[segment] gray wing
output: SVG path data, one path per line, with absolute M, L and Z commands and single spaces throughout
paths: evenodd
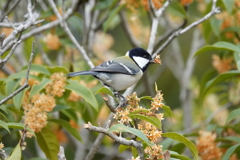
M 92 69 L 91 70 L 91 71 L 100 72 L 115 73 L 120 73 L 130 75 L 135 75 L 137 72 L 129 67 L 128 67 L 125 65 L 124 64 L 113 61 L 108 61 L 101 64 L 102 65 L 97 66 Z

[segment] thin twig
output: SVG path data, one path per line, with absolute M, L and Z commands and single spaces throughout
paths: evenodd
M 100 133 L 94 142 L 94 143 L 87 155 L 85 159 L 86 160 L 92 160 L 92 159 L 98 150 L 103 139 L 105 135 L 106 134 Z M 111 125 L 113 121 L 113 113 L 111 113 L 107 119 L 104 125 L 104 128 L 109 128 Z
M 30 57 L 30 59 L 28 65 L 26 76 L 26 80 L 24 84 L 19 88 L 8 96 L 2 100 L 0 102 L 0 106 L 4 103 L 10 99 L 15 96 L 29 86 L 28 82 L 30 70 L 34 54 L 35 54 L 35 44 L 33 41 L 32 46 L 32 51 Z
M 90 122 L 84 126 L 85 128 L 91 131 L 93 131 L 105 134 L 106 135 L 113 139 L 115 142 L 119 142 L 121 144 L 129 146 L 132 146 L 136 148 L 138 152 L 138 156 L 140 157 L 140 160 L 144 160 L 144 157 L 143 146 L 141 142 L 139 142 L 132 140 L 128 140 L 124 138 L 120 137 L 119 137 L 113 133 L 107 131 L 109 130 L 101 127 L 99 127 L 93 126 Z
M 217 5 L 216 4 L 217 0 L 213 0 L 212 9 L 209 13 L 202 18 L 197 21 L 194 22 L 190 24 L 190 25 L 183 29 L 180 29 L 172 33 L 170 37 L 165 41 L 166 42 L 161 45 L 153 55 L 154 58 L 157 54 L 163 53 L 161 52 L 167 47 L 170 42 L 172 42 L 173 39 L 185 33 L 194 27 L 205 21 L 211 17 L 212 16 L 218 13 L 220 13 L 220 8 L 215 6 Z
M 21 0 L 15 0 L 13 5 L 10 7 L 8 11 L 6 11 L 2 12 L 2 16 L 0 18 L 0 22 L 3 21 L 4 17 L 8 15 L 18 4 L 20 1 Z M 7 3 L 8 3 L 8 2 L 7 1 Z
M 72 41 L 79 51 L 81 55 L 82 55 L 84 59 L 91 68 L 95 67 L 94 66 L 94 65 L 88 56 L 83 46 L 81 46 L 73 35 L 65 21 L 64 21 L 62 17 L 58 11 L 56 6 L 53 0 L 48 0 L 48 1 L 50 5 L 53 9 L 54 12 L 60 21 L 60 24 L 61 26 L 69 37 L 71 41 Z M 74 0 L 73 3 L 76 3 L 76 0 Z
M 172 0 L 167 0 L 162 7 L 157 10 L 152 10 L 154 11 L 154 15 L 155 15 L 153 18 L 151 29 L 149 41 L 147 51 L 151 54 L 152 54 L 155 44 L 155 43 L 157 32 L 159 21 L 159 20 L 163 13 L 169 5 L 171 1 Z

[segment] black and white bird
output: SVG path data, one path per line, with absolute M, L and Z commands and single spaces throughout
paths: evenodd
M 149 64 L 153 63 L 153 60 L 150 54 L 145 50 L 141 48 L 137 47 L 138 48 L 134 48 L 127 52 L 125 56 L 115 58 L 115 59 L 108 61 L 105 62 L 95 67 L 88 71 L 70 72 L 72 73 L 66 74 L 71 77 L 82 75 L 91 75 L 99 80 L 104 86 L 112 88 L 115 94 L 116 95 L 120 95 L 119 91 L 124 90 L 130 87 L 136 83 L 138 82 L 138 81 L 142 76 L 144 72 L 148 68 Z

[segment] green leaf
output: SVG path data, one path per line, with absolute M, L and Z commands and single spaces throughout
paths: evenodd
M 52 160 L 58 160 L 57 156 L 59 149 L 58 141 L 55 135 L 49 127 L 50 126 L 47 126 L 43 128 L 42 129 L 40 132 L 36 133 L 37 139 L 37 141 L 40 147 L 43 151 L 45 153 L 46 157 Z
M 180 3 L 176 1 L 172 1 L 169 6 L 169 8 L 168 6 L 166 10 L 168 10 L 166 11 L 173 15 L 179 17 L 183 18 L 187 18 L 186 12 L 184 8 Z
M 234 6 L 234 0 L 222 0 L 223 4 L 224 4 L 226 9 L 227 9 L 228 13 L 231 13 Z
M 171 153 L 170 155 L 172 158 L 176 158 L 180 160 L 192 160 L 187 157 L 182 155 L 174 154 Z
M 226 121 L 226 123 L 227 123 L 236 118 L 240 116 L 240 108 L 238 109 L 234 109 L 236 110 L 231 111 Z
M 57 67 L 47 67 L 47 69 L 50 73 L 51 74 L 58 72 L 63 72 L 65 74 L 69 73 L 68 69 L 64 67 L 60 66 L 55 66 Z
M 11 133 L 10 132 L 7 124 L 1 120 L 0 121 L 0 126 L 7 130 L 9 133 L 10 135 Z
M 214 17 L 213 16 L 210 20 L 210 22 L 212 29 L 213 33 L 218 37 L 220 36 L 220 32 L 222 31 L 220 31 L 221 25 L 221 21 L 218 19 Z
M 38 93 L 44 88 L 45 88 L 46 85 L 50 82 L 51 82 L 51 80 L 47 78 L 43 78 L 43 80 L 37 85 L 33 85 L 31 90 L 30 93 L 30 98 L 34 95 Z
M 11 75 L 6 79 L 10 80 L 17 79 L 26 78 L 26 73 L 27 75 L 26 71 L 22 71 L 22 72 L 15 73 Z M 38 77 L 30 74 L 29 77 L 30 78 L 40 81 L 42 80 Z
M 16 147 L 14 149 L 10 156 L 10 157 L 7 158 L 7 160 L 20 160 L 22 155 L 21 146 L 20 148 L 20 143 L 18 143 Z
M 56 123 L 63 127 L 65 129 L 73 136 L 79 141 L 82 142 L 82 138 L 81 138 L 80 134 L 77 129 L 72 127 L 69 123 L 69 122 L 64 120 L 58 119 L 48 119 L 48 121 Z
M 135 159 L 138 155 L 138 152 L 136 148 L 135 147 L 131 147 L 132 154 Z
M 49 71 L 43 66 L 42 65 L 32 64 L 30 70 L 32 73 L 33 71 L 36 72 L 41 73 L 45 75 L 50 76 L 51 75 Z M 23 70 L 27 70 L 28 64 L 27 66 L 25 66 L 21 69 Z
M 158 92 L 159 91 L 158 88 L 156 81 L 155 83 L 155 92 Z
M 22 105 L 22 103 L 25 93 L 26 90 L 24 90 L 22 91 L 13 97 L 13 103 L 16 109 L 20 110 L 20 109 Z
M 49 159 L 39 158 L 32 158 L 30 159 L 27 160 L 47 160 Z
M 155 126 L 159 129 L 161 130 L 162 129 L 162 125 L 161 120 L 160 120 L 156 117 L 146 115 L 138 113 L 139 114 L 134 113 L 130 113 L 129 116 L 130 117 L 133 119 L 134 118 L 138 118 L 142 120 L 144 120 L 150 123 Z
M 222 160 L 229 160 L 230 158 L 230 157 L 240 145 L 240 144 L 237 144 L 229 148 L 228 149 L 223 156 Z
M 25 128 L 25 127 L 25 124 L 21 123 L 15 123 L 9 122 L 11 123 L 6 123 L 8 126 L 8 128 L 18 129 L 22 129 L 21 130 Z M 32 130 L 28 127 L 26 128 L 27 130 L 27 131 L 31 132 L 35 137 L 35 132 L 32 131 L 34 130 Z
M 130 146 L 125 145 L 121 144 L 118 149 L 118 152 L 121 153 L 130 148 Z
M 139 98 L 141 99 L 139 100 L 145 99 L 149 100 L 153 100 L 154 99 L 150 96 L 144 96 Z
M 97 90 L 95 94 L 103 93 L 107 94 L 111 96 L 118 102 L 118 99 L 115 97 L 110 89 L 105 87 L 100 88 L 98 91 Z
M 117 15 L 125 5 L 120 5 L 118 6 L 110 12 L 108 18 L 103 24 L 103 28 L 104 32 L 106 32 L 110 25 L 110 24 L 115 17 L 116 15 L 117 17 Z
M 225 72 L 218 75 L 218 76 L 207 82 L 202 92 L 200 97 L 203 98 L 210 89 L 217 84 L 226 80 L 232 77 L 240 75 L 240 71 L 236 70 L 232 70 L 232 71 Z
M 149 139 L 144 135 L 146 134 L 144 134 L 139 130 L 132 128 L 126 126 L 122 124 L 118 124 L 113 126 L 107 131 L 110 132 L 118 131 L 121 132 L 127 132 L 131 133 L 135 135 L 145 142 L 147 145 L 152 146 L 153 146 L 153 143 L 149 141 Z
M 173 139 L 182 143 L 186 145 L 186 148 L 187 146 L 190 150 L 194 158 L 197 159 L 198 155 L 198 151 L 195 145 L 189 140 L 183 136 L 177 133 L 171 132 L 166 132 L 168 133 L 164 133 L 163 132 L 162 137 L 165 137 Z
M 234 136 L 230 136 L 226 137 L 220 137 L 215 140 L 217 141 L 230 141 L 240 143 L 240 137 Z
M 18 80 L 9 80 L 8 82 L 7 80 L 6 87 L 6 94 L 9 95 L 16 90 L 17 86 L 18 86 L 19 82 Z
M 161 107 L 163 108 L 162 109 L 168 114 L 171 119 L 172 119 L 173 113 L 170 107 L 165 105 Z
M 227 50 L 235 52 L 240 54 L 240 48 L 239 48 L 235 45 L 231 43 L 223 41 L 219 41 L 212 45 L 207 45 L 201 48 L 196 52 L 194 56 L 196 56 L 204 52 L 215 50 Z
M 65 88 L 66 89 L 76 92 L 79 95 L 87 102 L 97 111 L 98 111 L 98 104 L 96 99 L 92 92 L 87 88 L 84 86 L 74 81 L 70 81 L 69 79 L 69 83 L 71 84 L 66 85 Z

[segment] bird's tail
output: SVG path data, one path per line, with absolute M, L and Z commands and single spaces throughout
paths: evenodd
M 89 71 L 80 71 L 78 72 L 72 72 L 67 74 L 67 76 L 72 77 L 78 76 L 79 75 L 97 75 L 98 73 L 99 72 Z

